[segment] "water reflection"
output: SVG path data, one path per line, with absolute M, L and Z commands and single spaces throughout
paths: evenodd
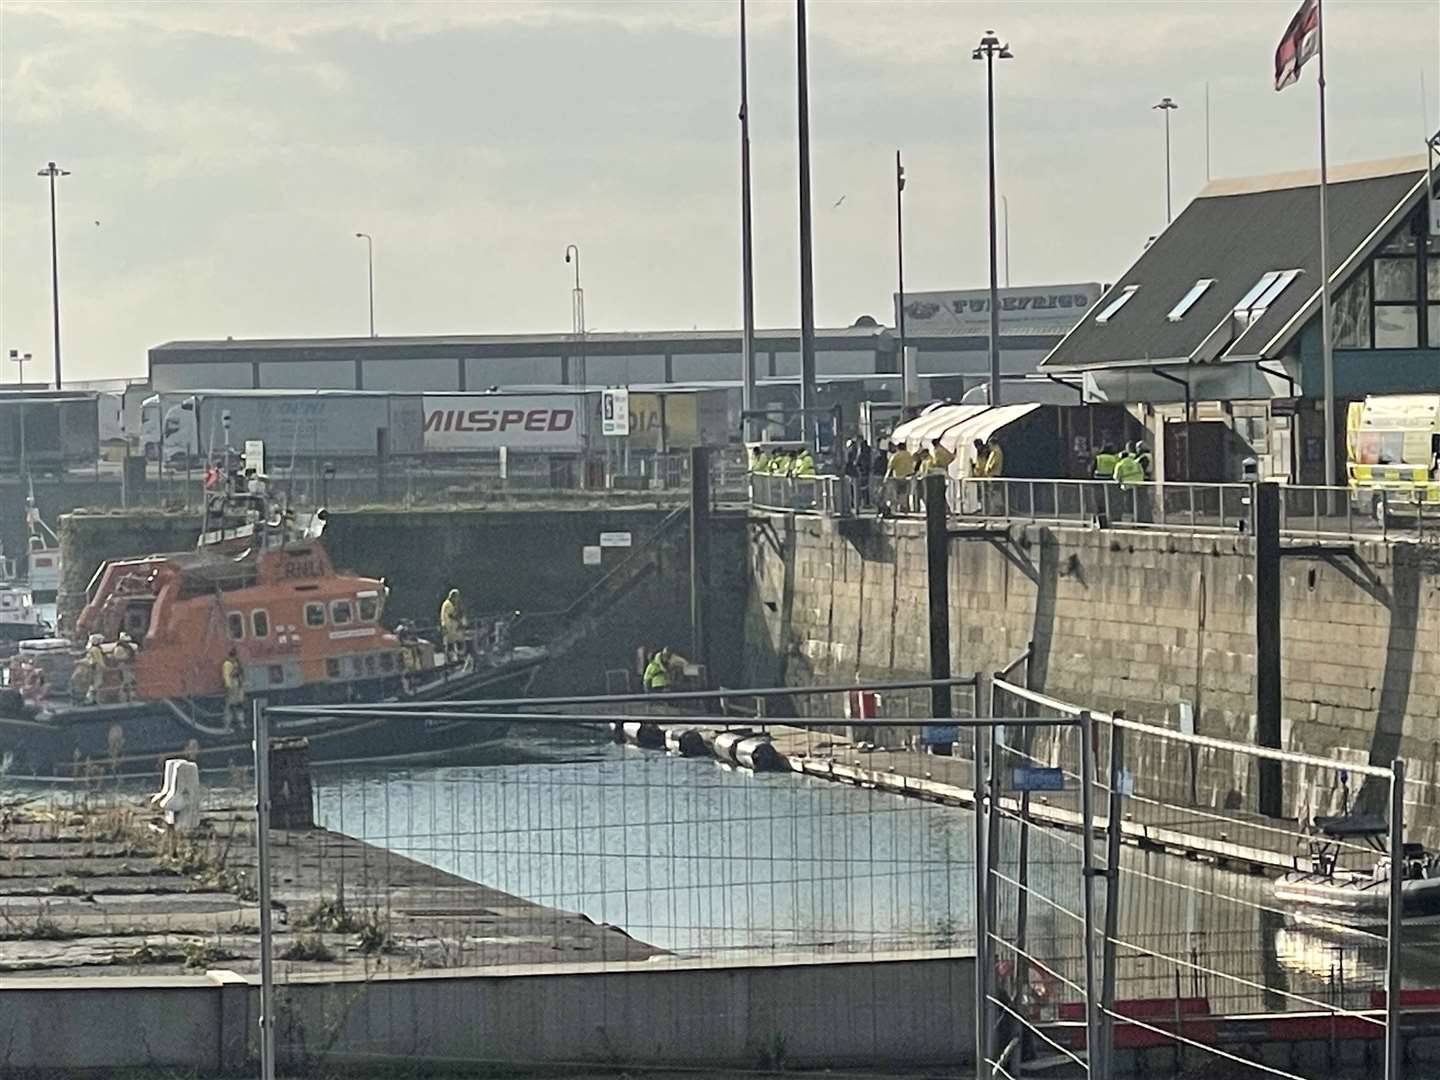
M 857 952 L 973 945 L 973 838 L 969 811 L 796 776 L 759 775 L 620 747 L 552 739 L 495 751 L 489 763 L 405 772 L 321 772 L 316 779 L 319 821 L 339 831 L 530 900 L 620 926 L 637 938 L 676 952 L 729 956 L 768 950 Z M 1118 982 L 1120 998 L 1204 996 L 1217 1012 L 1367 1005 L 1370 989 L 1384 985 L 1384 939 L 1296 927 L 1272 902 L 1267 880 L 1127 847 L 1119 912 Z M 1033 949 L 1060 977 L 1053 992 L 1068 998 L 1063 981 L 1083 981 L 1079 837 L 1036 829 L 1031 840 L 1029 938 Z M 1432 931 L 1407 932 L 1407 983 L 1434 983 Z M 997 889 L 1001 934 L 1014 937 L 1017 889 L 1002 880 Z M 1018 877 L 1016 828 L 1001 829 L 999 871 L 1012 881 Z M 1104 889 L 1097 883 L 1097 912 L 1103 912 Z

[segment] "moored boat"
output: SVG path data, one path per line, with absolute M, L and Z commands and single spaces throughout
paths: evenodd
M 1290 871 L 1272 883 L 1274 898 L 1297 913 L 1348 925 L 1370 925 L 1384 922 L 1388 916 L 1391 880 L 1391 854 L 1384 849 L 1388 828 L 1383 818 L 1367 815 L 1351 815 L 1315 819 L 1313 834 L 1308 838 L 1310 869 Z M 1401 915 L 1407 920 L 1440 915 L 1440 855 L 1428 852 L 1422 845 L 1406 842 L 1401 853 Z M 1340 866 L 1343 849 L 1375 852 L 1369 868 Z
M 460 640 L 441 650 L 416 632 L 396 633 L 383 622 L 389 590 L 384 580 L 338 571 L 323 545 L 324 511 L 299 517 L 266 491 L 263 478 L 235 474 L 208 500 L 200 540 L 195 551 L 111 560 L 96 571 L 71 637 L 24 641 L 8 669 L 8 686 L 0 690 L 0 767 L 12 775 L 60 778 L 153 772 L 159 759 L 188 755 L 207 769 L 244 764 L 250 753 L 249 703 L 259 698 L 272 705 L 322 705 L 455 698 L 487 688 L 503 696 L 521 693 L 545 656 L 544 649 L 512 647 L 507 616 L 470 621 Z M 308 737 L 315 762 L 444 756 L 503 736 L 503 721 L 369 720 L 334 714 L 273 720 L 276 735 Z M 239 667 L 227 689 L 225 671 L 227 657 Z

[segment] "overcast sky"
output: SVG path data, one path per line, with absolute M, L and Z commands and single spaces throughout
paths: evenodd
M 52 158 L 74 174 L 60 181 L 60 258 L 66 374 L 80 379 L 143 374 L 147 347 L 180 338 L 365 334 L 365 250 L 357 229 L 375 235 L 377 327 L 381 334 L 552 332 L 569 330 L 571 281 L 564 246 L 580 245 L 589 325 L 600 330 L 735 327 L 739 321 L 737 4 L 733 2 L 400 4 L 0 4 L 3 349 L 31 350 L 46 371 L 51 358 L 47 186 L 34 172 Z M 810 1 L 810 56 L 817 323 L 844 326 L 866 312 L 889 323 L 894 278 L 893 151 L 905 152 L 908 287 L 980 288 L 986 283 L 984 70 L 968 54 L 992 25 L 1016 53 L 996 69 L 999 183 L 1009 199 L 1013 283 L 1113 280 L 1164 222 L 1163 96 L 1172 96 L 1176 212 L 1205 182 L 1205 84 L 1210 83 L 1211 171 L 1218 177 L 1312 167 L 1317 163 L 1315 64 L 1285 93 L 1272 90 L 1272 54 L 1296 0 L 953 3 Z M 1440 114 L 1440 4 L 1433 0 L 1333 0 L 1325 6 L 1331 162 L 1417 153 Z M 750 59 L 758 322 L 798 325 L 793 3 L 752 2 Z

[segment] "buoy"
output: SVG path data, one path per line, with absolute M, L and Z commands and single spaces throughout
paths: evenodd
M 723 732 L 716 736 L 713 745 L 713 753 L 719 760 L 733 764 L 739 764 L 735 754 L 736 748 L 740 742 L 752 737 L 753 733 L 748 729 L 738 729 Z
M 665 746 L 670 751 L 686 757 L 705 756 L 710 752 L 700 731 L 693 729 L 682 729 L 672 728 L 665 731 Z
M 774 746 L 768 735 L 750 737 L 743 739 L 736 744 L 734 752 L 736 762 L 740 765 L 758 772 L 767 771 L 779 771 L 787 768 L 784 758 Z
M 624 722 L 623 727 L 623 736 L 626 741 L 643 748 L 663 749 L 666 743 L 664 730 L 656 724 L 649 722 Z

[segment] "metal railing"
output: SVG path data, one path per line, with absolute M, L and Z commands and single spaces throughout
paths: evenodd
M 761 474 L 750 474 L 750 505 L 763 509 L 798 512 L 827 516 L 844 516 L 851 512 L 850 484 L 844 476 L 820 475 L 809 477 L 796 477 Z
M 1111 481 L 1057 478 L 947 479 L 947 501 L 954 518 L 1188 531 L 1250 533 L 1254 528 L 1253 485 L 1246 483 L 1158 483 L 1122 484 Z M 1282 534 L 1295 536 L 1433 540 L 1440 536 L 1440 505 L 1426 493 L 1279 484 Z M 826 515 L 918 516 L 924 513 L 920 481 L 835 477 L 793 478 L 752 475 L 749 501 L 757 508 Z

